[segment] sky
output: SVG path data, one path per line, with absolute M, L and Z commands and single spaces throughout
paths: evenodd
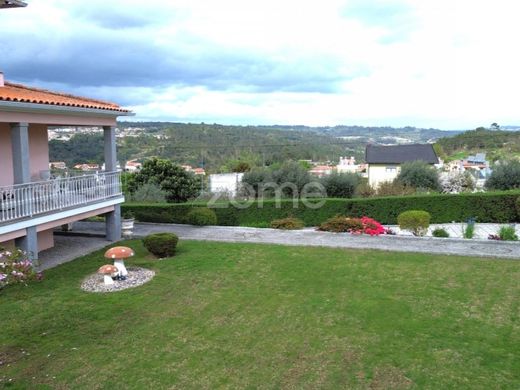
M 28 8 L 0 10 L 0 67 L 9 81 L 115 102 L 134 111 L 136 115 L 130 120 L 255 125 L 298 125 L 321 126 L 348 125 L 377 126 L 409 126 L 446 129 L 470 129 L 496 122 L 502 125 L 519 125 L 520 60 L 518 20 L 520 2 L 515 0 L 133 0 L 27 0 Z

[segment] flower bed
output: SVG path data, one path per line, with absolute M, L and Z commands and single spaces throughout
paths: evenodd
M 34 269 L 31 261 L 25 252 L 19 249 L 11 251 L 1 248 L 0 249 L 0 289 L 10 285 L 22 284 L 26 285 L 31 281 L 43 279 L 43 273 L 37 273 Z

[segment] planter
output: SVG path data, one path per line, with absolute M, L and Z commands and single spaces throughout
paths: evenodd
M 121 221 L 122 235 L 125 237 L 130 237 L 133 235 L 133 231 L 135 219 L 133 218 L 129 219 L 122 219 Z

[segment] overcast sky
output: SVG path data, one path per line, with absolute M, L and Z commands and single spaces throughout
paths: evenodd
M 113 101 L 135 111 L 137 120 L 159 120 L 232 124 L 377 125 L 435 127 L 443 129 L 468 129 L 496 122 L 502 125 L 519 123 L 520 61 L 519 38 L 520 0 L 169 0 L 28 0 L 28 8 L 0 10 L 0 66 L 7 80 Z

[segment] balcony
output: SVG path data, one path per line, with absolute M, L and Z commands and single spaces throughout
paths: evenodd
M 88 174 L 72 177 L 58 178 L 50 180 L 0 187 L 0 225 L 17 221 L 22 219 L 35 217 L 50 214 L 68 209 L 72 209 L 122 196 L 120 172 L 102 172 L 104 173 Z

